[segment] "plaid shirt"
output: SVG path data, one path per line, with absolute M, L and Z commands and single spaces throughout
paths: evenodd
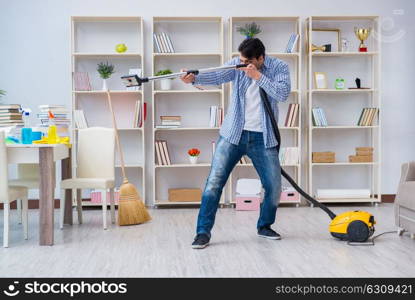
M 242 70 L 231 69 L 233 70 L 228 70 L 198 74 L 195 78 L 194 85 L 220 85 L 227 82 L 233 81 L 234 88 L 232 94 L 232 100 L 225 118 L 220 130 L 220 135 L 233 144 L 238 145 L 241 137 L 245 121 L 245 95 L 248 88 L 252 81 Z M 276 119 L 278 122 L 278 102 L 285 102 L 290 94 L 291 87 L 289 71 L 288 65 L 280 59 L 270 57 L 266 55 L 261 71 L 261 78 L 255 83 L 260 87 L 262 87 L 267 94 Z M 271 123 L 262 105 L 261 104 L 262 125 L 264 137 L 264 143 L 266 148 L 274 147 L 278 144 L 272 129 Z M 224 65 L 235 65 L 241 63 L 239 57 L 235 57 Z

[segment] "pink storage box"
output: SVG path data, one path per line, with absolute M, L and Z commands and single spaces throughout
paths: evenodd
M 299 193 L 296 191 L 283 191 L 281 192 L 280 201 L 283 202 L 298 202 L 299 200 Z
M 97 191 L 93 191 L 95 192 L 91 192 L 91 203 L 102 203 L 101 194 L 101 192 Z M 120 192 L 116 191 L 114 193 L 114 202 L 117 203 L 118 203 L 119 199 L 119 193 Z M 110 192 L 107 192 L 107 203 L 110 204 Z
M 245 195 L 247 196 L 242 195 L 238 195 L 235 197 L 236 205 L 236 210 L 245 211 L 255 211 L 259 210 L 260 207 L 261 197 L 259 196 Z
M 245 178 L 241 178 L 237 180 L 235 200 L 236 204 L 236 210 L 247 211 L 255 211 L 259 210 L 261 201 L 261 194 L 262 186 L 260 180 L 256 179 Z

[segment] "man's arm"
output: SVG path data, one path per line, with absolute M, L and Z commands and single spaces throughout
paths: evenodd
M 192 83 L 195 85 L 220 85 L 227 82 L 232 81 L 235 77 L 236 73 L 236 69 L 227 70 L 205 73 L 197 75 L 189 74 L 181 77 L 182 81 L 186 83 Z M 237 64 L 237 57 L 223 64 L 226 66 Z
M 281 61 L 276 68 L 277 74 L 273 80 L 269 78 L 263 74 L 261 74 L 260 78 L 256 81 L 257 85 L 263 88 L 268 95 L 275 99 L 279 102 L 284 102 L 287 100 L 291 90 L 291 86 L 289 69 L 287 64 Z

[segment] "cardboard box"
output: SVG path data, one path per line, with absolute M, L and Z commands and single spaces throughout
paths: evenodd
M 373 155 L 373 151 L 367 151 L 357 150 L 356 153 L 357 156 L 364 156 Z
M 372 147 L 357 147 L 355 148 L 356 152 L 359 151 L 368 151 L 373 152 L 374 148 Z
M 360 163 L 369 162 L 373 162 L 373 155 L 350 155 L 349 158 L 349 162 L 354 163 Z
M 199 202 L 201 201 L 202 193 L 201 189 L 169 189 L 168 192 L 168 201 L 173 202 Z
M 334 163 L 335 161 L 335 153 L 333 152 L 312 152 L 312 162 L 315 163 Z

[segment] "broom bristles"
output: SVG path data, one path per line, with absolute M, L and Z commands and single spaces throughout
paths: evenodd
M 151 217 L 148 212 L 145 206 L 134 185 L 125 180 L 123 184 L 121 185 L 119 193 L 120 193 L 119 199 L 118 212 L 118 222 L 120 226 L 127 225 L 131 225 L 140 224 L 151 220 Z

